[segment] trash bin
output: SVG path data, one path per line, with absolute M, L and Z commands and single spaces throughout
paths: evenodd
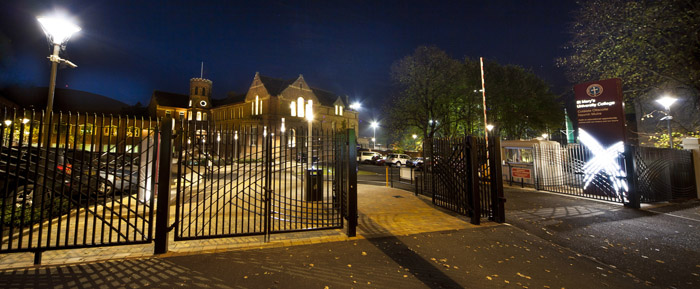
M 306 193 L 305 195 L 306 201 L 323 201 L 323 170 L 319 169 L 308 169 L 306 173 Z

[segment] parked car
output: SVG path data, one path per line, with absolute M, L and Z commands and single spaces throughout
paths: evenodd
M 47 150 L 33 147 L 3 147 L 0 154 L 0 191 L 3 196 L 13 198 L 16 206 L 30 205 L 35 201 L 40 201 L 53 195 L 66 195 L 71 196 L 90 193 L 100 195 L 104 195 L 111 192 L 112 187 L 106 179 L 98 175 L 92 177 L 76 170 L 69 160 L 64 157 L 62 149 L 51 149 Z M 35 187 L 42 183 L 49 188 L 40 195 L 36 194 Z
M 381 157 L 381 154 L 377 152 L 365 151 L 361 151 L 357 153 L 359 154 L 358 155 L 357 159 L 359 163 L 372 163 L 373 157 L 377 156 Z
M 411 158 L 408 155 L 404 154 L 395 154 L 391 153 L 393 154 L 388 154 L 385 159 L 385 164 L 388 165 L 397 165 L 395 166 L 407 165 Z
M 371 163 L 375 165 L 384 165 L 386 160 L 381 154 L 380 154 L 373 156 L 371 160 Z
M 418 167 L 423 165 L 423 161 L 424 161 L 423 157 L 417 157 L 415 158 L 410 160 L 407 165 L 410 167 Z

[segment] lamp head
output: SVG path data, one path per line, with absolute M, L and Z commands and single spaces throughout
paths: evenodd
M 359 102 L 355 102 L 351 104 L 350 107 L 351 109 L 355 110 L 359 110 L 361 108 L 361 104 Z
M 66 18 L 60 17 L 38 17 L 37 19 L 49 40 L 52 44 L 61 45 L 68 41 L 73 34 L 80 31 L 82 29 L 76 25 Z
M 378 125 L 379 124 L 375 121 L 374 120 L 371 124 L 372 129 L 373 128 L 376 128 Z
M 494 125 L 490 124 L 489 123 L 486 127 L 488 131 L 492 131 L 494 127 Z
M 415 134 L 413 134 L 412 137 L 413 139 L 417 139 L 417 135 Z
M 665 95 L 660 98 L 656 100 L 656 102 L 662 105 L 667 110 L 669 110 L 671 105 L 677 101 L 677 99 L 669 96 L 667 95 Z

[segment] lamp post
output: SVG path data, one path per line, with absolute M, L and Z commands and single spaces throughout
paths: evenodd
M 376 129 L 378 125 L 379 124 L 375 121 L 371 123 L 371 127 L 373 128 L 373 139 L 372 137 L 373 145 L 373 149 L 376 149 Z
M 308 122 L 308 126 L 307 149 L 307 161 L 308 169 L 312 169 L 312 123 L 314 118 L 313 113 L 313 104 L 312 100 L 308 100 L 306 105 L 306 109 L 305 115 Z
M 673 148 L 673 143 L 671 126 L 670 121 L 672 118 L 670 109 L 671 105 L 677 101 L 677 99 L 666 95 L 665 95 L 655 101 L 660 104 L 666 109 L 667 114 L 668 115 L 660 120 L 667 119 L 667 125 L 669 140 L 669 148 Z
M 65 18 L 55 17 L 38 17 L 37 19 L 46 35 L 51 45 L 53 45 L 53 54 L 48 57 L 49 61 L 52 62 L 46 112 L 44 119 L 46 133 L 44 133 L 45 137 L 49 134 L 49 129 L 48 124 L 51 118 L 51 114 L 53 106 L 57 68 L 58 63 L 64 63 L 74 68 L 78 66 L 67 60 L 60 58 L 59 53 L 62 47 L 65 51 L 65 46 L 67 42 L 73 34 L 81 30 L 82 29 Z M 47 148 L 49 145 L 50 137 L 47 137 Z

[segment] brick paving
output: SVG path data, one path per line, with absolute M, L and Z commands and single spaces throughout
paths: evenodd
M 350 238 L 344 234 L 344 229 L 337 229 L 274 234 L 270 236 L 270 242 L 265 242 L 263 236 L 252 236 L 221 238 L 173 242 L 173 232 L 170 233 L 169 250 L 166 256 L 186 255 L 228 251 L 304 245 L 388 236 L 399 236 L 413 234 L 471 228 L 477 227 L 468 222 L 468 218 L 434 207 L 429 198 L 418 196 L 406 191 L 384 187 L 359 184 L 358 189 L 358 197 L 359 223 L 356 237 Z M 153 244 L 141 244 L 91 248 L 47 251 L 42 254 L 42 265 L 56 265 L 118 259 L 148 257 L 153 255 Z M 34 253 L 13 253 L 9 254 L 0 254 L 0 269 L 32 267 L 33 263 Z

